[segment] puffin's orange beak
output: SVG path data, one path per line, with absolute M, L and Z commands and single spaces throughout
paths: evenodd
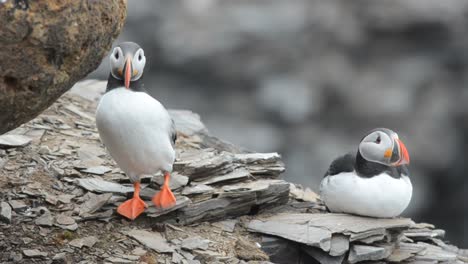
M 400 156 L 401 156 L 399 161 L 398 161 L 397 165 L 401 165 L 408 164 L 410 163 L 410 159 L 408 151 L 406 147 L 402 141 L 398 139 L 396 139 L 397 142 L 400 148 Z
M 130 57 L 128 57 L 125 64 L 124 69 L 125 67 L 124 74 L 124 80 L 125 86 L 128 90 L 129 89 L 130 83 L 130 81 L 132 77 L 132 62 Z

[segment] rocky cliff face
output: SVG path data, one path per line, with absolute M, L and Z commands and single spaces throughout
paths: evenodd
M 0 2 L 0 133 L 3 133 L 33 118 L 49 106 L 75 83 L 97 67 L 115 39 L 121 31 L 126 15 L 126 0 L 84 1 L 44 1 L 8 0 Z

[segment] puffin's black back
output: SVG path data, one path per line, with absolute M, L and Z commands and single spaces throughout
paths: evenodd
M 370 178 L 378 175 L 382 173 L 385 173 L 394 178 L 400 178 L 403 174 L 409 176 L 409 171 L 407 166 L 403 165 L 395 167 L 385 165 L 365 160 L 358 151 L 357 155 L 347 154 L 336 159 L 332 162 L 324 177 L 336 175 L 341 173 L 357 171 L 356 172 L 357 175 L 364 178 Z

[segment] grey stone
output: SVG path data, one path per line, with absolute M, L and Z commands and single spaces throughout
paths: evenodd
M 58 201 L 59 201 L 65 204 L 69 204 L 74 197 L 75 199 L 75 195 L 67 194 L 62 194 L 57 196 Z
M 48 255 L 47 253 L 36 249 L 25 249 L 27 250 L 23 250 L 23 254 L 27 257 L 47 257 Z
M 301 249 L 309 255 L 315 260 L 319 262 L 321 264 L 339 264 L 343 263 L 345 256 L 344 254 L 340 256 L 332 256 L 320 249 L 315 247 L 307 246 L 302 246 Z
M 189 252 L 184 250 L 180 250 L 180 254 L 184 256 L 183 257 L 187 260 L 192 260 L 196 257 L 194 255 Z
M 76 222 L 72 217 L 62 214 L 60 214 L 56 216 L 56 224 L 61 225 L 72 225 L 76 223 Z
M 298 185 L 291 183 L 290 186 L 290 192 L 293 197 L 298 200 L 306 201 L 311 202 L 317 202 L 317 200 L 319 197 L 318 195 L 309 188 L 307 187 L 305 188 L 300 185 Z
M 182 239 L 181 247 L 184 249 L 192 250 L 196 249 L 200 249 L 204 250 L 208 249 L 210 242 L 210 240 L 207 240 L 202 238 L 198 236 L 194 236 L 196 237 L 190 237 L 183 240 Z
M 75 239 L 69 242 L 70 246 L 72 246 L 78 248 L 86 247 L 90 248 L 94 246 L 94 245 L 98 240 L 98 238 L 94 236 L 89 236 L 83 238 Z
M 155 207 L 151 207 L 146 210 L 147 216 L 150 217 L 158 217 L 169 213 L 185 207 L 189 205 L 192 201 L 190 199 L 184 196 L 180 196 L 182 197 L 176 197 L 176 204 L 173 206 L 169 208 L 163 209 Z
M 108 172 L 112 170 L 111 168 L 104 166 L 97 166 L 93 167 L 90 167 L 81 171 L 83 172 L 96 175 L 103 175 Z
M 22 238 L 24 244 L 26 244 L 26 245 L 32 242 L 33 240 L 34 239 L 27 237 L 23 237 L 25 238 Z
M 1 202 L 0 205 L 0 221 L 4 222 L 5 223 L 10 224 L 11 222 L 12 215 L 12 211 L 10 206 L 9 204 L 5 202 Z
M 97 211 L 105 205 L 109 200 L 112 196 L 112 194 L 111 193 L 107 193 L 99 195 L 94 194 L 90 192 L 87 196 L 88 196 L 88 199 L 80 206 L 79 211 L 80 216 L 82 216 L 86 214 L 91 214 Z
M 340 234 L 333 234 L 331 240 L 331 245 L 330 252 L 329 252 L 331 256 L 340 256 L 344 254 L 348 251 L 349 247 L 349 241 L 348 237 Z
M 144 230 L 134 229 L 123 233 L 131 237 L 147 247 L 152 249 L 159 253 L 170 253 L 174 252 L 174 249 L 160 233 L 146 231 Z
M 54 219 L 52 215 L 49 211 L 46 211 L 45 213 L 40 216 L 35 220 L 35 224 L 41 226 L 53 226 L 54 222 Z
M 72 231 L 76 231 L 78 228 L 79 227 L 77 223 L 73 223 L 75 224 L 67 225 L 62 225 L 56 224 L 54 225 L 63 229 Z
M 218 176 L 210 177 L 210 179 L 202 181 L 200 183 L 205 185 L 216 184 L 223 182 L 230 181 L 239 180 L 247 178 L 251 176 L 250 172 L 246 169 L 244 168 L 240 168 L 221 176 Z
M 198 185 L 186 187 L 182 190 L 182 194 L 185 195 L 190 195 L 199 194 L 210 193 L 214 192 L 214 188 L 210 186 L 201 184 L 198 184 Z
M 105 261 L 108 261 L 112 263 L 126 264 L 127 263 L 134 263 L 134 261 L 122 258 L 116 257 L 110 257 L 105 259 L 107 260 Z
M 378 260 L 384 259 L 391 255 L 391 251 L 383 247 L 379 247 L 362 245 L 353 245 L 351 248 L 350 253 L 348 257 L 348 262 L 351 263 L 355 263 L 363 261 Z
M 181 262 L 183 258 L 183 256 L 176 252 L 173 252 L 172 255 L 172 260 L 171 258 L 172 263 L 176 263 L 177 264 Z
M 181 175 L 177 173 L 172 173 L 170 179 L 169 186 L 171 190 L 176 190 L 187 185 L 189 179 L 187 176 Z M 161 186 L 164 182 L 164 178 L 163 175 L 157 175 L 159 176 L 155 176 L 153 179 L 157 184 Z
M 55 255 L 54 256 L 52 259 L 57 261 L 60 260 L 65 260 L 66 258 L 66 252 L 61 252 L 63 253 L 58 253 Z
M 457 254 L 443 249 L 437 246 L 422 242 L 418 242 L 417 245 L 424 247 L 424 250 L 420 252 L 414 256 L 414 259 L 418 261 L 427 261 L 448 262 L 452 262 L 457 260 Z
M 140 247 L 136 247 L 136 248 L 132 250 L 132 254 L 134 255 L 141 256 L 145 255 L 147 252 L 147 251 Z
M 134 191 L 133 187 L 128 187 L 117 183 L 111 182 L 96 178 L 87 178 L 83 179 L 78 179 L 77 181 L 79 186 L 80 186 L 89 191 L 103 193 L 109 192 L 112 193 L 117 193 L 124 194 L 129 193 Z
M 10 200 L 9 203 L 12 209 L 16 212 L 20 212 L 26 210 L 28 206 L 22 201 L 20 200 Z
M 387 257 L 387 260 L 391 262 L 401 262 L 410 258 L 416 255 L 416 254 L 425 250 L 425 247 L 421 245 L 414 244 L 412 243 L 400 242 L 395 248 L 389 257 Z
M 341 214 L 279 214 L 263 220 L 253 220 L 248 225 L 248 230 L 278 236 L 307 245 L 318 247 L 327 252 L 331 250 L 331 241 L 333 233 L 341 233 L 349 236 L 351 241 L 354 239 L 367 237 L 376 233 L 386 233 L 385 228 L 409 227 L 413 222 L 409 219 L 402 218 L 396 219 L 382 219 L 370 218 Z
M 6 134 L 0 136 L 0 148 L 20 147 L 22 147 L 28 145 L 32 140 L 31 138 L 21 135 Z
M 225 220 L 212 223 L 212 225 L 220 228 L 224 231 L 232 233 L 233 232 L 238 221 L 239 220 L 233 219 L 229 220 Z

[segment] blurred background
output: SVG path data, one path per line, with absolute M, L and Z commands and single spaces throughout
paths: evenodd
M 361 0 L 350 1 L 342 0 L 268 0 L 175 0 L 169 1 L 140 0 L 129 3 L 127 22 L 119 41 L 135 41 L 144 48 L 147 59 L 147 67 L 144 75 L 146 88 L 169 108 L 184 108 L 199 113 L 210 131 L 215 135 L 252 150 L 281 153 L 287 166 L 286 179 L 309 187 L 318 192 L 319 183 L 333 158 L 348 152 L 355 152 L 360 140 L 368 130 L 377 127 L 387 127 L 396 131 L 409 149 L 414 195 L 411 205 L 404 214 L 418 221 L 429 222 L 448 231 L 447 239 L 461 247 L 468 248 L 468 159 L 468 46 L 468 0 L 403 0 L 383 1 Z M 100 68 L 87 78 L 107 79 L 108 63 L 106 58 Z

